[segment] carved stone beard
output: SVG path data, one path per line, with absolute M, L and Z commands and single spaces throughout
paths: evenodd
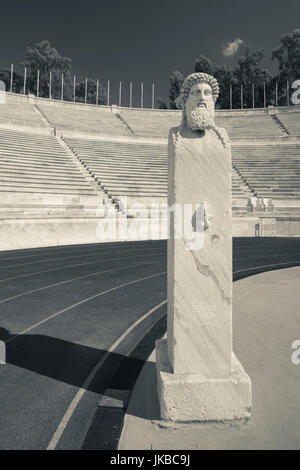
M 211 128 L 214 124 L 214 115 L 207 108 L 203 107 L 196 107 L 195 109 L 191 111 L 190 118 L 190 122 L 192 126 L 191 129 L 194 130 L 203 130 Z
M 209 129 L 215 125 L 214 118 L 214 110 L 212 109 L 207 108 L 204 106 L 200 106 L 202 107 L 195 107 L 195 108 L 191 110 L 189 116 L 188 114 L 186 115 L 187 119 L 187 126 L 191 128 L 193 130 L 202 130 Z

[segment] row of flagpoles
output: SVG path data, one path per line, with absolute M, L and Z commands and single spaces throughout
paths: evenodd
M 144 85 L 141 81 L 140 90 L 140 107 L 143 108 L 144 106 Z M 134 83 L 130 82 L 129 91 L 129 107 L 132 107 L 133 97 L 133 84 Z M 152 83 L 152 93 L 151 100 L 152 108 L 156 107 L 155 106 L 155 85 L 156 84 Z M 49 99 L 52 99 L 52 73 L 50 70 L 49 77 Z M 118 104 L 120 108 L 122 105 L 122 83 L 120 80 L 119 85 L 119 95 Z M 107 80 L 107 101 L 106 103 L 109 107 L 110 103 L 110 80 Z M 64 98 L 64 74 L 61 74 L 61 100 L 65 99 Z M 23 94 L 26 94 L 27 76 L 27 69 L 25 66 L 24 71 L 24 79 Z M 97 78 L 96 83 L 96 95 L 95 104 L 98 105 L 99 99 L 99 81 Z M 73 101 L 76 102 L 76 77 L 74 74 L 73 81 Z M 39 97 L 40 79 L 40 73 L 38 69 L 37 74 L 37 92 L 36 96 Z M 10 84 L 10 92 L 12 92 L 13 86 L 13 64 L 11 65 Z M 85 82 L 85 98 L 84 102 L 87 103 L 88 87 L 88 80 L 86 77 Z
M 141 81 L 140 88 L 140 107 L 144 108 L 144 85 Z M 240 86 L 240 108 L 244 109 L 244 89 L 242 83 Z M 155 108 L 155 84 L 152 82 L 152 88 L 151 105 L 152 109 Z M 133 83 L 130 81 L 129 90 L 129 107 L 132 108 Z M 230 82 L 229 99 L 229 105 L 230 109 L 233 109 L 233 102 L 232 85 Z M 119 83 L 119 93 L 118 106 L 122 107 L 122 80 Z M 263 86 L 263 96 L 264 108 L 267 107 L 266 83 L 264 81 Z M 52 73 L 50 70 L 49 77 L 49 99 L 52 99 Z M 64 73 L 61 76 L 61 100 L 64 100 Z M 99 99 L 99 81 L 97 78 L 96 83 L 96 95 L 95 104 L 98 105 Z M 107 82 L 107 100 L 106 104 L 110 106 L 110 79 Z M 76 102 L 76 77 L 74 74 L 73 83 L 73 101 Z M 27 67 L 24 67 L 24 81 L 23 94 L 26 94 Z M 278 82 L 275 83 L 275 106 L 278 107 Z M 286 89 L 287 105 L 290 106 L 289 89 L 289 83 L 287 80 L 286 85 Z M 252 82 L 252 107 L 255 108 L 255 86 Z M 12 92 L 13 86 L 13 64 L 11 65 L 10 84 L 10 92 Z M 37 97 L 39 97 L 40 77 L 40 73 L 38 69 L 37 76 Z M 86 77 L 85 82 L 85 104 L 87 103 L 88 85 L 88 80 Z

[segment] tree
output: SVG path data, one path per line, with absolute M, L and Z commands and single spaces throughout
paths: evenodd
M 202 55 L 201 55 L 196 59 L 194 67 L 194 72 L 206 73 L 211 75 L 213 74 L 213 70 L 214 68 L 212 63 L 211 60 L 206 57 Z
M 15 72 L 13 72 L 13 81 L 12 92 L 15 93 L 19 93 L 23 92 L 24 82 L 24 77 L 20 75 Z M 5 83 L 6 91 L 10 91 L 10 74 L 11 74 L 10 70 L 6 69 L 0 69 L 0 80 L 4 82 Z
M 92 79 L 88 79 L 87 82 L 87 103 L 94 104 L 96 104 L 97 86 L 97 81 Z M 86 81 L 84 80 L 79 83 L 76 87 L 76 101 L 83 102 L 85 102 L 85 93 Z M 101 84 L 102 83 L 99 83 L 98 88 L 98 104 L 106 104 L 106 91 Z
M 170 84 L 169 93 L 170 105 L 170 109 L 177 109 L 177 107 L 175 101 L 177 97 L 178 97 L 180 92 L 181 86 L 184 80 L 184 77 L 182 73 L 178 71 L 173 71 L 170 77 L 169 78 Z
M 270 102 L 271 94 L 270 96 L 271 89 L 269 85 L 271 77 L 267 70 L 262 69 L 261 62 L 264 56 L 264 52 L 260 49 L 254 50 L 250 46 L 246 46 L 245 53 L 238 59 L 236 67 L 233 72 L 235 78 L 240 87 L 241 83 L 243 86 L 243 99 L 244 97 L 243 107 L 249 108 L 253 106 L 252 97 L 252 84 L 254 84 L 255 107 L 264 107 L 264 86 L 266 86 L 266 90 L 269 93 L 267 103 Z M 239 108 L 241 103 L 239 97 Z
M 286 86 L 288 82 L 291 87 L 292 82 L 300 77 L 300 29 L 296 29 L 280 37 L 280 45 L 272 51 L 272 60 L 277 60 L 278 64 L 279 72 L 273 79 L 278 82 L 279 96 L 279 104 L 283 105 L 287 103 L 286 95 L 287 96 Z
M 61 99 L 61 93 L 62 73 L 64 76 L 64 99 L 71 99 L 72 95 L 71 62 L 70 58 L 61 56 L 55 48 L 51 46 L 50 41 L 44 40 L 38 43 L 33 47 L 27 47 L 25 52 L 23 65 L 27 68 L 27 86 L 29 91 L 36 94 L 37 90 L 37 79 L 38 69 L 40 74 L 39 91 L 39 96 L 45 97 L 49 97 L 50 79 L 50 71 L 52 72 L 51 91 L 51 97 Z
M 219 97 L 216 104 L 216 108 L 221 109 L 226 109 L 230 108 L 230 84 L 232 84 L 234 91 L 236 88 L 236 81 L 233 75 L 233 72 L 231 68 L 224 65 L 221 66 L 215 65 L 212 71 L 212 75 L 215 77 L 219 84 L 220 90 Z

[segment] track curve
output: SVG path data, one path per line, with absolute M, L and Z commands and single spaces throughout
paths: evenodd
M 49 448 L 79 449 L 85 441 L 99 397 L 110 383 L 125 357 L 138 346 L 140 340 L 155 330 L 157 335 L 163 334 L 165 327 L 164 314 L 166 310 L 166 241 L 147 241 L 41 248 L 0 253 L 0 338 L 6 342 L 7 352 L 7 364 L 0 367 L 1 388 L 0 393 L 1 410 L 0 449 L 44 449 Z M 300 265 L 300 238 L 238 238 L 233 240 L 233 279 L 237 280 L 263 271 Z M 59 427 L 67 411 L 81 389 L 85 391 L 63 427 Z M 97 365 L 102 364 L 90 381 L 85 382 Z M 147 347 L 143 346 L 144 354 L 153 343 L 153 337 Z

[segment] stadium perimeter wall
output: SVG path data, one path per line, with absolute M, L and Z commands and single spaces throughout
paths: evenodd
M 122 241 L 167 239 L 162 227 L 165 227 L 165 222 L 157 220 L 154 225 L 152 234 L 148 224 L 150 219 L 141 218 L 137 219 L 127 219 L 126 223 L 127 229 L 127 235 L 125 234 L 123 223 L 121 228 L 118 221 L 116 224 L 116 233 L 113 232 L 113 237 L 102 235 L 107 233 L 108 225 L 108 220 L 92 218 L 94 219 L 75 218 L 71 219 L 59 219 L 5 220 L 0 220 L 0 246 L 2 251 L 9 250 L 42 247 L 108 242 Z M 233 217 L 233 237 L 266 236 L 275 236 L 274 232 L 267 232 L 263 227 L 264 217 Z M 276 221 L 276 236 L 299 236 L 300 232 L 300 217 L 278 217 Z

